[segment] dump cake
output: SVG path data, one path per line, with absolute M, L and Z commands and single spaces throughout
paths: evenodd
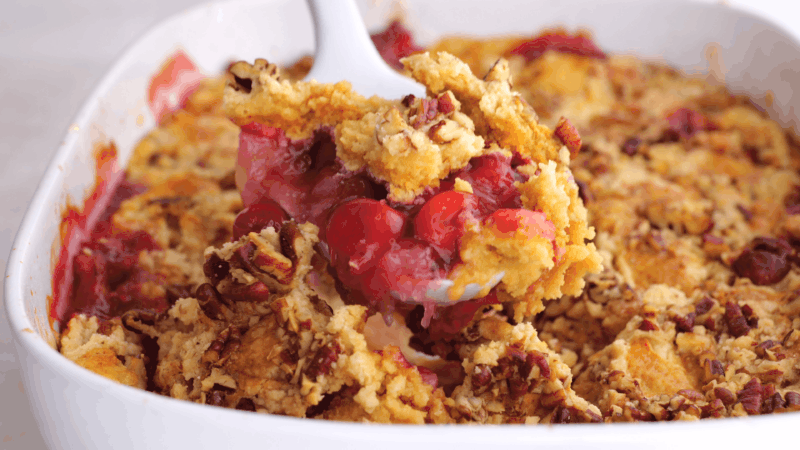
M 423 51 L 397 23 L 373 38 L 385 58 L 428 87 L 428 97 L 393 101 L 357 96 L 346 83 L 327 85 L 299 81 L 308 69 L 308 59 L 283 70 L 263 60 L 232 65 L 225 80 L 205 80 L 180 109 L 169 112 L 135 150 L 124 177 L 116 183 L 105 211 L 71 260 L 67 305 L 55 310 L 67 325 L 61 336 L 61 352 L 77 363 L 114 380 L 168 396 L 218 406 L 308 418 L 397 423 L 560 423 L 679 420 L 760 414 L 800 409 L 798 272 L 795 247 L 800 241 L 800 180 L 795 142 L 746 99 L 732 95 L 721 86 L 631 57 L 606 55 L 586 36 L 554 31 L 532 38 L 446 39 Z M 434 299 L 428 292 L 445 280 L 451 283 L 445 299 Z M 470 282 L 485 287 L 471 299 L 459 298 Z

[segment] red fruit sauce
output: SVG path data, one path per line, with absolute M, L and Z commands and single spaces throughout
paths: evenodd
M 143 187 L 129 182 L 118 164 L 115 146 L 111 145 L 99 149 L 97 155 L 96 186 L 86 200 L 82 211 L 69 206 L 64 214 L 60 229 L 62 245 L 54 270 L 53 287 L 54 296 L 50 308 L 51 319 L 64 323 L 75 314 L 83 313 L 105 319 L 117 316 L 128 310 L 141 308 L 163 310 L 166 306 L 166 299 L 145 297 L 141 292 L 141 284 L 148 280 L 155 280 L 154 276 L 137 267 L 139 253 L 143 250 L 153 250 L 159 247 L 146 232 L 119 230 L 112 227 L 111 216 L 119 208 L 122 201 L 144 191 Z
M 391 66 L 399 70 L 403 68 L 400 59 L 416 52 L 424 50 L 416 44 L 408 29 L 405 28 L 400 21 L 395 20 L 382 32 L 374 34 L 371 37 L 373 42 L 383 59 Z
M 589 37 L 581 35 L 569 35 L 565 33 L 550 33 L 538 36 L 520 45 L 511 51 L 511 53 L 521 55 L 528 61 L 535 60 L 549 50 L 592 58 L 605 59 L 606 55 Z

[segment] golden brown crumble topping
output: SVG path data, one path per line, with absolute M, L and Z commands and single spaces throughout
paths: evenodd
M 427 86 L 429 98 L 394 102 L 357 96 L 345 82 L 331 86 L 299 81 L 310 65 L 308 59 L 284 71 L 261 60 L 233 65 L 223 113 L 221 81 L 206 82 L 183 110 L 169 116 L 138 145 L 128 169 L 129 177 L 148 189 L 123 203 L 113 222 L 122 228 L 147 231 L 163 250 L 141 252 L 138 264 L 164 281 L 151 285 L 152 294 L 172 297 L 171 308 L 160 314 L 135 310 L 109 322 L 77 315 L 61 335 L 61 352 L 80 365 L 120 382 L 189 401 L 260 412 L 338 420 L 396 423 L 550 423 L 692 420 L 800 410 L 800 272 L 796 260 L 800 234 L 799 145 L 746 99 L 732 95 L 721 86 L 627 56 L 590 57 L 549 51 L 530 61 L 513 52 L 526 38 L 479 40 L 452 37 L 404 60 L 408 73 Z M 231 243 L 231 225 L 242 205 L 234 175 L 239 130 L 237 126 L 256 121 L 284 129 L 291 138 L 307 138 L 321 127 L 333 127 L 339 157 L 350 170 L 366 168 L 375 178 L 387 182 L 394 201 L 410 201 L 480 154 L 514 151 L 531 159 L 519 188 L 525 208 L 544 212 L 553 221 L 560 260 L 548 240 L 499 235 L 484 227 L 466 231 L 454 280 L 483 280 L 501 268 L 508 272 L 497 292 L 502 303 L 482 306 L 458 333 L 441 340 L 398 313 L 391 322 L 342 296 L 318 252 L 320 231 L 315 225 L 294 223 L 251 233 Z M 581 133 L 580 149 L 572 154 L 553 133 L 563 116 Z M 425 101 L 443 98 L 454 110 L 428 114 Z M 458 179 L 454 190 L 472 193 L 470 182 Z

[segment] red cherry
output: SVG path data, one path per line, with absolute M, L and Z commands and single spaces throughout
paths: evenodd
M 309 199 L 313 200 L 309 205 L 310 212 L 309 216 L 313 222 L 322 228 L 327 221 L 328 215 L 336 205 L 358 198 L 371 198 L 373 194 L 372 184 L 363 176 L 338 171 L 333 167 L 325 167 L 316 178 L 316 183 L 310 192 Z M 325 238 L 324 232 L 320 237 Z
M 519 199 L 520 195 L 514 184 L 517 179 L 511 166 L 512 158 L 498 153 L 493 153 L 471 159 L 471 167 L 468 172 L 468 176 L 474 190 L 475 195 L 479 197 L 483 205 L 492 210 L 505 205 L 512 206 L 521 206 Z
M 485 225 L 492 228 L 497 232 L 506 237 L 510 237 L 517 232 L 522 232 L 526 237 L 531 238 L 539 236 L 552 241 L 555 239 L 555 225 L 547 219 L 546 215 L 542 212 L 523 209 L 499 209 L 490 215 L 485 221 Z
M 435 195 L 423 205 L 414 221 L 415 234 L 419 238 L 431 244 L 447 259 L 451 258 L 458 250 L 458 241 L 463 234 L 465 221 L 477 210 L 477 200 L 474 195 L 455 191 L 447 191 Z
M 444 278 L 446 274 L 437 260 L 434 249 L 426 243 L 418 240 L 405 238 L 396 240 L 379 260 L 371 280 L 364 286 L 364 290 L 370 293 L 373 298 L 386 300 L 391 299 L 402 301 L 424 300 L 428 288 L 427 281 Z
M 259 232 L 264 228 L 272 226 L 277 232 L 281 227 L 282 223 L 290 219 L 288 215 L 279 204 L 271 200 L 263 199 L 256 203 L 252 204 L 241 211 L 237 216 L 233 225 L 233 239 L 238 240 L 239 238 L 252 232 Z
M 340 277 L 344 281 L 343 275 L 350 273 L 356 275 L 361 274 L 374 265 L 374 260 L 381 257 L 390 246 L 392 241 L 401 236 L 406 223 L 406 216 L 388 206 L 385 202 L 368 199 L 356 199 L 342 204 L 334 210 L 330 217 L 326 232 L 332 263 Z

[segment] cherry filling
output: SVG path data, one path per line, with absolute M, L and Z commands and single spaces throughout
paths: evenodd
M 130 182 L 118 165 L 116 149 L 113 144 L 99 148 L 96 157 L 96 184 L 84 203 L 83 211 L 70 207 L 65 212 L 60 228 L 62 244 L 53 272 L 53 300 L 50 306 L 50 317 L 63 324 L 75 314 L 80 313 L 106 318 L 113 317 L 128 309 L 139 308 L 163 309 L 166 304 L 164 298 L 153 298 L 143 295 L 141 290 L 142 282 L 154 276 L 137 267 L 139 251 L 157 249 L 157 244 L 147 233 L 118 230 L 112 226 L 111 217 L 124 200 L 143 192 L 145 188 Z
M 434 324 L 447 322 L 440 333 L 453 334 L 472 319 L 473 314 L 484 305 L 498 302 L 495 295 L 447 307 L 435 306 L 425 293 L 438 280 L 445 279 L 454 266 L 460 262 L 459 250 L 465 229 L 470 225 L 489 228 L 500 238 L 510 237 L 519 232 L 528 237 L 540 236 L 555 241 L 555 227 L 542 212 L 523 209 L 520 193 L 514 183 L 528 179 L 516 169 L 530 161 L 518 155 L 512 156 L 494 153 L 474 158 L 463 168 L 443 180 L 438 188 L 430 188 L 411 203 L 398 203 L 387 199 L 387 188 L 364 172 L 349 172 L 337 158 L 330 129 L 320 129 L 308 140 L 291 140 L 281 130 L 254 123 L 243 127 L 240 136 L 239 166 L 247 180 L 241 193 L 246 206 L 234 222 L 234 238 L 268 226 L 278 229 L 284 220 L 309 221 L 319 226 L 323 247 L 327 248 L 331 267 L 346 292 L 349 301 L 363 304 L 387 316 L 401 305 L 423 304 L 426 310 L 424 325 L 433 317 Z M 457 178 L 470 183 L 473 193 L 456 191 Z
M 589 37 L 581 35 L 570 35 L 558 32 L 541 35 L 523 43 L 511 51 L 511 53 L 521 55 L 528 61 L 534 60 L 544 54 L 547 50 L 551 50 L 563 53 L 568 53 L 586 57 L 601 59 L 605 59 L 606 55 Z
M 90 241 L 74 259 L 74 273 L 73 298 L 70 305 L 72 312 L 79 312 L 105 319 L 116 317 L 131 309 L 148 309 L 156 311 L 162 310 L 166 307 L 165 298 L 151 298 L 142 294 L 142 282 L 156 279 L 153 275 L 138 268 L 139 255 L 141 251 L 158 249 L 158 246 L 150 235 L 142 231 L 134 232 L 117 232 L 105 237 Z
M 412 36 L 400 21 L 395 20 L 382 32 L 371 35 L 371 39 L 378 50 L 382 58 L 391 66 L 399 70 L 403 68 L 400 59 L 411 54 L 422 50 L 422 48 L 416 45 Z

